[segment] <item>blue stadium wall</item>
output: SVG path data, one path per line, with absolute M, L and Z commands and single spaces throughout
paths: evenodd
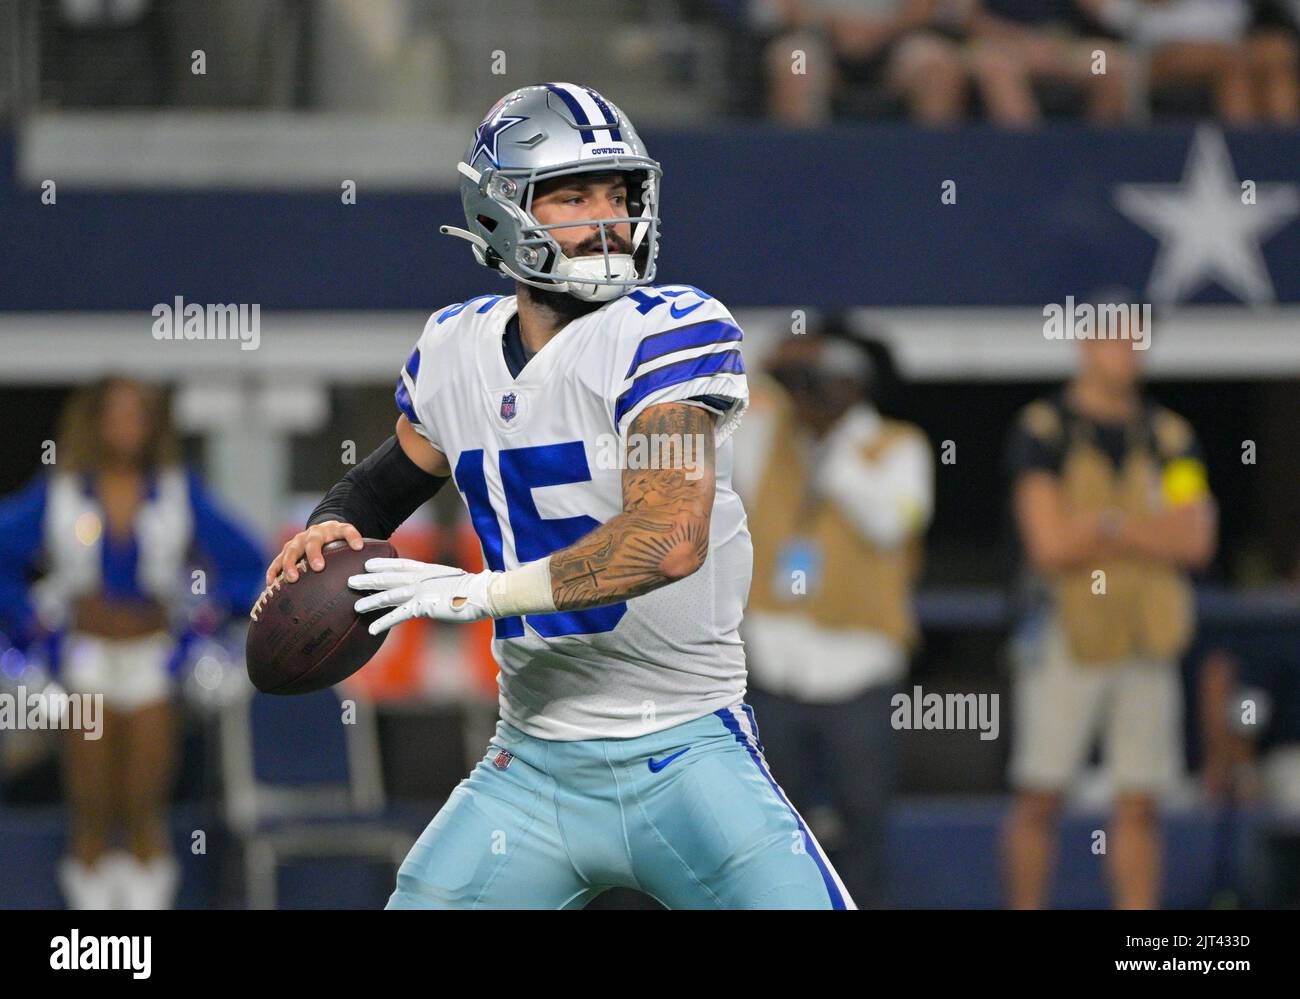
M 1114 208 L 1115 190 L 1123 183 L 1179 183 L 1194 133 L 1191 127 L 1101 132 L 1078 126 L 1020 135 L 974 127 L 948 133 L 884 126 L 798 133 L 754 127 L 647 136 L 665 171 L 660 282 L 695 284 L 733 306 L 1039 305 L 1115 283 L 1141 292 L 1151 271 L 1158 241 Z M 56 207 L 41 205 L 38 188 L 15 186 L 15 136 L 0 132 L 0 310 L 147 309 L 180 293 L 189 301 L 247 301 L 269 308 L 431 308 L 505 285 L 472 264 L 465 244 L 437 234 L 437 224 L 462 221 L 455 192 L 360 189 L 356 206 L 343 206 L 337 192 L 151 191 L 60 190 Z M 1300 182 L 1300 133 L 1265 131 L 1227 134 L 1236 174 L 1259 183 Z M 1280 301 L 1300 301 L 1300 221 L 1292 221 L 1264 243 L 1264 254 Z M 1233 300 L 1212 286 L 1195 297 L 1199 303 Z M 956 181 L 957 204 L 941 204 L 942 184 Z

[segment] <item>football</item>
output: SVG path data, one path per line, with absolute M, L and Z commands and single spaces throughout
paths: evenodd
M 364 572 L 367 559 L 399 556 L 390 541 L 365 539 L 361 550 L 353 550 L 344 539 L 330 542 L 321 549 L 326 563 L 320 571 L 312 571 L 300 560 L 298 579 L 290 584 L 282 573 L 263 592 L 250 612 L 251 621 L 246 642 L 246 663 L 251 682 L 262 693 L 284 695 L 309 693 L 337 684 L 359 670 L 375 655 L 387 636 L 387 632 L 372 637 L 367 627 L 387 611 L 381 609 L 362 616 L 355 612 L 354 603 L 364 594 L 348 589 L 348 577 Z

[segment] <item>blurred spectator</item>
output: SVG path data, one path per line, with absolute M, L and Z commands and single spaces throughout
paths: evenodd
M 1194 630 L 1194 606 L 1187 571 L 1206 565 L 1215 551 L 1216 517 L 1197 440 L 1187 421 L 1151 401 L 1140 389 L 1140 352 L 1129 339 L 1080 340 L 1080 371 L 1063 391 L 1025 407 L 1011 435 L 1008 455 L 1017 525 L 1040 600 L 1021 624 L 1014 691 L 1015 734 L 1010 775 L 1017 793 L 1004 830 L 1010 905 L 1037 909 L 1048 899 L 1056 823 L 1063 795 L 1082 769 L 1099 730 L 1114 795 L 1112 823 L 1106 848 L 1113 902 L 1119 908 L 1155 908 L 1159 901 L 1161 852 L 1156 811 L 1159 796 L 1177 783 L 1182 767 L 1182 693 L 1179 660 Z M 1127 322 L 1110 334 L 1128 336 Z
M 156 106 L 162 102 L 164 92 L 166 31 L 162 13 L 151 0 L 44 0 L 41 6 L 41 70 L 43 98 L 60 106 Z
M 897 103 L 916 121 L 938 125 L 959 121 L 967 115 L 968 92 L 973 86 L 990 121 L 1013 127 L 1031 126 L 1043 118 L 1041 88 L 1067 87 L 1081 92 L 1083 117 L 1100 125 L 1124 121 L 1141 98 L 1135 59 L 1161 107 L 1174 98 L 1208 91 L 1214 114 L 1228 124 L 1243 125 L 1264 121 L 1287 125 L 1300 121 L 1300 81 L 1297 33 L 1300 5 L 1294 0 L 779 0 L 776 34 L 765 50 L 769 112 L 775 119 L 791 125 L 813 126 L 845 113 L 854 116 L 888 114 Z
M 966 72 L 954 34 L 966 22 L 968 0 L 781 0 L 781 31 L 766 49 L 770 115 L 788 125 L 807 126 L 825 123 L 848 88 L 870 87 L 904 103 L 910 115 L 918 121 L 934 125 L 952 123 L 964 116 L 967 101 Z M 795 53 L 804 52 L 804 65 L 796 67 Z
M 193 106 L 246 107 L 284 106 L 306 97 L 306 64 L 303 51 L 309 16 L 327 25 L 340 0 L 318 9 L 292 0 L 222 0 L 221 4 L 192 0 L 159 3 L 154 0 L 39 0 L 41 97 L 50 104 L 73 107 L 126 107 Z M 373 11 L 371 21 L 381 20 L 385 10 Z
M 1033 85 L 1048 82 L 1067 84 L 1083 92 L 1085 118 L 1099 124 L 1119 122 L 1127 116 L 1130 90 L 1127 51 L 1114 41 L 1081 33 L 1078 13 L 1071 0 L 984 0 L 973 12 L 970 64 L 988 119 L 1004 126 L 1023 127 L 1035 124 L 1043 117 Z
M 1300 120 L 1300 0 L 1254 0 L 1251 27 L 1246 40 L 1259 117 L 1272 123 L 1294 125 Z
M 313 106 L 320 109 L 371 112 L 425 114 L 444 108 L 449 100 L 453 60 L 446 43 L 436 31 L 437 6 L 416 0 L 333 0 L 314 9 L 311 27 Z
M 30 650 L 55 633 L 62 651 L 55 664 L 62 686 L 71 694 L 103 695 L 99 735 L 70 729 L 65 740 L 64 777 L 71 832 L 59 880 L 71 908 L 169 908 L 179 879 L 166 819 L 177 738 L 173 673 L 193 632 L 194 554 L 202 557 L 208 626 L 218 613 L 242 614 L 251 606 L 263 584 L 264 555 L 246 531 L 222 512 L 194 475 L 183 468 L 162 393 L 130 380 L 110 377 L 74 394 L 63 412 L 51 474 L 42 475 L 0 505 L 0 623 L 19 649 Z M 113 850 L 112 838 L 120 821 L 125 850 Z
M 1295 621 L 1280 627 L 1257 626 L 1232 629 L 1204 656 L 1197 676 L 1203 749 L 1202 778 L 1208 795 L 1229 811 L 1237 805 L 1262 806 L 1265 811 L 1252 826 L 1252 861 L 1247 879 L 1253 904 L 1268 908 L 1295 908 L 1300 900 L 1300 632 Z M 1300 565 L 1292 585 L 1300 588 Z
M 1154 91 L 1171 84 L 1209 88 L 1215 114 L 1227 124 L 1246 125 L 1265 120 L 1286 124 L 1297 120 L 1296 44 L 1294 34 L 1294 9 L 1271 1 L 1252 3 L 1247 0 L 1079 0 L 1080 4 L 1103 25 L 1133 43 L 1147 56 L 1149 84 Z
M 888 102 L 902 103 L 910 117 L 925 124 L 949 124 L 967 117 L 971 84 L 977 88 L 987 118 L 1000 124 L 1024 128 L 1043 117 L 1035 87 L 1046 83 L 1071 87 L 1081 92 L 1085 117 L 1098 124 L 1124 120 L 1130 103 L 1129 64 L 1124 45 L 1085 28 L 1090 25 L 1087 13 L 1075 5 L 1083 0 L 781 0 L 781 31 L 766 48 L 770 114 L 791 125 L 816 125 L 843 111 L 858 115 L 888 112 Z M 1104 72 L 1097 55 L 1104 52 Z
M 849 890 L 861 907 L 886 905 L 885 830 L 896 777 L 898 743 L 890 722 L 890 700 L 907 674 L 909 651 L 916 637 L 911 595 L 921 556 L 921 538 L 933 508 L 933 463 L 928 441 L 917 427 L 883 416 L 873 405 L 870 388 L 872 369 L 860 344 L 808 334 L 786 340 L 770 365 L 772 377 L 751 381 L 752 404 L 736 443 L 734 480 L 746 503 L 754 549 L 754 575 L 744 627 L 751 682 L 747 696 L 784 791 L 809 818 Z

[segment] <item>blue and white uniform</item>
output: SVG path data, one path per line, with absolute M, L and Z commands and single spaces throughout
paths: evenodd
M 250 606 L 262 586 L 265 560 L 256 541 L 217 504 L 195 475 L 178 466 L 150 472 L 130 536 L 118 539 L 106 530 L 106 518 L 89 476 L 58 471 L 34 478 L 25 488 L 0 502 L 0 627 L 17 650 L 28 650 L 39 633 L 50 635 L 50 663 L 68 690 L 103 694 L 108 706 L 131 711 L 169 696 L 173 676 L 193 635 L 187 616 L 193 602 L 192 571 L 202 565 L 207 573 L 206 599 L 222 613 L 238 613 Z M 78 597 L 96 593 L 121 601 L 157 601 L 168 613 L 170 628 L 132 639 L 110 639 L 78 632 L 72 609 Z M 34 584 L 28 577 L 40 570 Z
M 753 553 L 742 503 L 731 487 L 732 433 L 748 402 L 739 326 L 722 304 L 695 288 L 680 285 L 638 288 L 565 326 L 513 376 L 503 353 L 503 336 L 517 309 L 515 297 L 484 296 L 435 312 L 398 378 L 397 404 L 413 426 L 447 457 L 491 569 L 511 569 L 564 548 L 623 511 L 622 458 L 628 428 L 648 406 L 687 401 L 716 413 L 716 487 L 707 560 L 693 575 L 618 605 L 496 620 L 493 651 L 500 668 L 500 724 L 484 759 L 434 819 L 402 868 L 390 907 L 572 906 L 615 884 L 642 889 L 670 906 L 853 906 L 812 836 L 766 770 L 753 713 L 744 705 L 745 655 L 738 632 L 750 582 Z

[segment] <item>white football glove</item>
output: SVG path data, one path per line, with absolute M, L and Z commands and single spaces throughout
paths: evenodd
M 361 615 L 388 606 L 396 609 L 372 623 L 368 629 L 370 634 L 377 635 L 397 624 L 416 617 L 427 617 L 442 621 L 464 623 L 476 621 L 492 616 L 486 589 L 496 572 L 467 573 L 455 567 L 406 559 L 372 558 L 365 562 L 366 573 L 349 577 L 348 584 L 351 589 L 378 591 L 357 600 L 353 608 Z

